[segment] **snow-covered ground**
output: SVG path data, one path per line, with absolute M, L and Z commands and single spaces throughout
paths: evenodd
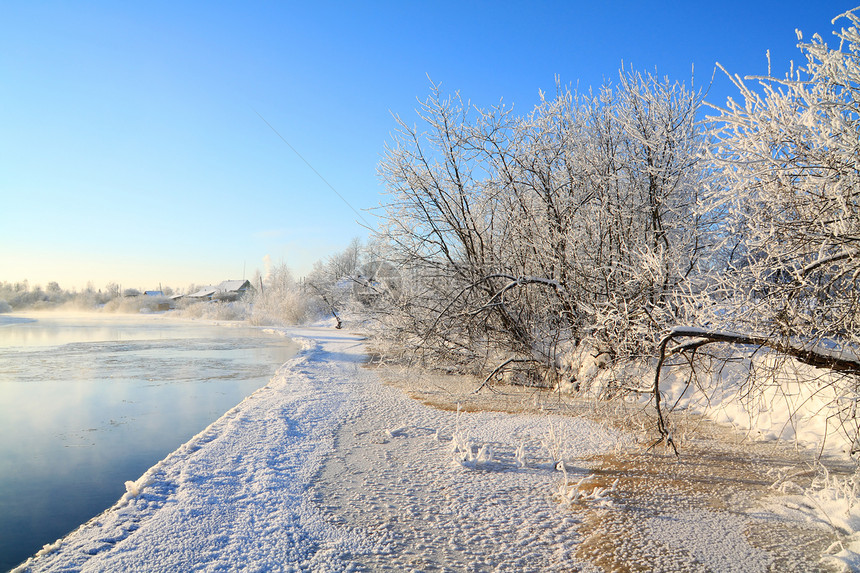
M 46 547 L 20 568 L 26 571 L 207 571 L 242 569 L 252 571 L 600 571 L 601 555 L 581 550 L 584 528 L 599 532 L 620 513 L 637 522 L 651 544 L 670 548 L 673 561 L 662 570 L 765 571 L 775 562 L 773 553 L 752 543 L 744 532 L 777 517 L 761 508 L 756 514 L 732 508 L 679 507 L 637 515 L 635 501 L 623 499 L 636 480 L 599 485 L 591 477 L 590 456 L 608 454 L 632 445 L 632 437 L 583 418 L 550 415 L 453 412 L 430 408 L 381 383 L 374 371 L 362 367 L 366 350 L 359 336 L 327 328 L 290 329 L 284 333 L 302 343 L 304 350 L 281 368 L 273 380 L 136 480 L 126 483 L 127 492 L 116 505 L 59 541 Z

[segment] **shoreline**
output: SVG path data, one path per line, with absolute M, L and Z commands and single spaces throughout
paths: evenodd
M 548 412 L 552 400 L 537 399 L 526 391 L 512 400 L 526 406 L 519 414 L 453 411 L 421 405 L 421 395 L 436 391 L 454 400 L 458 395 L 432 379 L 412 375 L 406 384 L 383 383 L 380 379 L 399 375 L 368 367 L 362 337 L 329 328 L 273 329 L 304 345 L 298 356 L 284 364 L 272 380 L 128 486 L 126 494 L 111 508 L 33 557 L 16 571 L 101 570 L 159 571 L 240 567 L 293 571 L 361 571 L 471 567 L 483 571 L 507 567 L 517 570 L 615 570 L 639 553 L 648 565 L 693 572 L 722 561 L 732 571 L 764 570 L 795 540 L 807 544 L 791 555 L 808 570 L 816 570 L 823 544 L 831 542 L 833 535 L 762 507 L 765 478 L 751 479 L 737 463 L 726 466 L 728 473 L 736 471 L 734 495 L 726 496 L 728 483 L 711 464 L 681 466 L 665 456 L 637 456 L 631 434 L 564 412 Z M 566 467 L 567 482 L 545 451 L 553 434 Z M 569 491 L 575 482 L 592 498 L 560 504 L 559 488 Z M 696 542 L 715 535 L 732 540 L 730 546 Z M 696 444 L 694 462 L 713 449 L 713 444 Z M 451 449 L 459 440 L 467 445 L 469 454 Z M 759 449 L 751 460 L 766 454 Z

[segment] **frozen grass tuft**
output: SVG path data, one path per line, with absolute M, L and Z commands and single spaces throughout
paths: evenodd
M 473 469 L 493 465 L 495 461 L 492 446 L 486 443 L 479 445 L 473 444 L 471 438 L 467 437 L 462 430 L 460 423 L 462 412 L 460 405 L 458 403 L 458 408 L 454 431 L 451 441 L 451 454 L 454 462 L 462 466 Z
M 527 462 L 524 443 L 521 442 L 517 449 L 515 453 L 515 460 L 518 468 L 527 468 Z
M 475 461 L 478 463 L 489 463 L 493 461 L 493 452 L 491 446 L 488 444 L 483 444 L 478 451 L 477 455 L 475 457 Z
M 567 440 L 566 432 L 558 430 L 554 425 L 550 425 L 544 436 L 541 440 L 541 444 L 546 452 L 553 467 L 557 467 L 559 464 L 563 464 L 563 460 L 565 455 L 565 447 L 564 445 Z
M 470 440 L 460 433 L 455 431 L 451 441 L 451 450 L 453 461 L 464 466 L 476 461 L 476 456 L 473 449 L 473 445 Z
M 558 493 L 561 505 L 570 506 L 578 502 L 590 502 L 599 507 L 607 507 L 613 505 L 613 501 L 608 495 L 616 491 L 619 480 L 617 478 L 610 487 L 599 486 L 593 483 L 594 474 L 581 477 L 576 483 L 572 484 L 567 469 L 566 464 L 562 461 L 557 465 L 557 469 L 562 472 L 563 478 L 561 483 L 558 488 Z

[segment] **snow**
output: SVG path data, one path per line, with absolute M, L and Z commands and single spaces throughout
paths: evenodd
M 760 351 L 752 359 L 745 357 L 709 371 L 703 369 L 698 372 L 698 384 L 707 389 L 706 393 L 687 387 L 689 370 L 666 367 L 660 386 L 667 404 L 677 404 L 676 409 L 699 413 L 715 421 L 748 433 L 753 439 L 787 441 L 836 458 L 848 459 L 854 443 L 850 420 L 840 427 L 845 418 L 843 402 L 839 397 L 849 395 L 842 386 L 848 383 L 837 374 L 808 366 L 793 360 L 784 360 L 776 353 Z M 749 392 L 749 386 L 756 386 L 757 393 Z
M 726 516 L 704 511 L 688 511 L 669 516 L 661 516 L 649 518 L 648 523 L 654 538 L 670 546 L 686 549 L 701 563 L 711 570 L 726 573 L 746 573 L 756 571 L 768 571 L 772 560 L 766 552 L 750 545 L 743 533 L 749 521 L 742 516 L 732 515 Z
M 781 492 L 794 494 L 772 497 L 768 508 L 775 514 L 791 519 L 813 523 L 823 528 L 835 530 L 839 533 L 839 537 L 824 554 L 822 562 L 831 564 L 845 571 L 860 571 L 860 504 L 858 504 L 858 489 L 860 489 L 860 472 L 855 471 L 854 476 L 842 477 L 833 475 L 822 466 L 819 470 L 812 487 L 805 489 L 797 487 L 792 481 L 793 475 L 779 475 L 773 487 Z
M 584 487 L 591 473 L 584 458 L 630 446 L 632 437 L 581 417 L 487 412 L 450 412 L 431 408 L 380 382 L 374 371 L 362 367 L 366 350 L 360 336 L 328 328 L 284 329 L 280 331 L 302 344 L 302 352 L 284 365 L 271 381 L 139 478 L 130 475 L 125 494 L 114 506 L 28 560 L 19 571 L 210 571 L 239 569 L 257 571 L 450 570 L 501 571 L 596 571 L 600 568 L 576 556 L 583 520 L 580 503 L 610 511 L 618 495 L 612 488 Z M 745 540 L 743 532 L 751 518 L 736 513 L 700 510 L 652 515 L 646 523 L 654 538 L 667 545 L 681 544 L 697 562 L 682 570 L 765 571 L 771 557 Z

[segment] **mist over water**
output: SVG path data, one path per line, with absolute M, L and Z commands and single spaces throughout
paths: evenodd
M 35 321 L 0 314 L 0 570 L 5 571 L 113 504 L 125 492 L 124 481 L 133 480 L 269 380 L 277 369 L 297 351 L 294 342 L 250 328 L 239 328 L 169 321 L 159 317 L 33 314 Z

